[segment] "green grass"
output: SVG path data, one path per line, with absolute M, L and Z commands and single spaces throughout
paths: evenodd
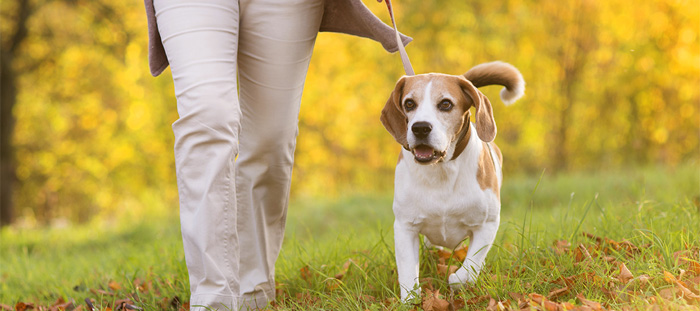
M 674 252 L 688 250 L 689 260 L 697 262 L 700 256 L 700 168 L 696 162 L 674 168 L 654 167 L 590 173 L 575 173 L 553 176 L 545 172 L 540 176 L 506 176 L 502 194 L 502 219 L 495 245 L 489 255 L 483 272 L 475 285 L 464 291 L 451 293 L 445 283 L 445 277 L 437 273 L 438 260 L 432 252 L 422 251 L 421 275 L 449 300 L 472 301 L 465 308 L 472 310 L 484 310 L 489 300 L 478 299 L 487 295 L 497 300 L 513 300 L 511 293 L 546 295 L 553 290 L 564 286 L 557 280 L 588 273 L 588 278 L 575 278 L 570 290 L 555 300 L 579 305 L 578 294 L 616 309 L 625 306 L 643 308 L 646 304 L 666 303 L 665 308 L 685 308 L 687 302 L 681 298 L 664 298 L 663 291 L 674 287 L 663 279 L 664 270 L 676 276 L 689 268 L 674 257 Z M 160 309 L 171 304 L 175 296 L 182 301 L 188 300 L 187 276 L 179 233 L 179 222 L 174 208 L 171 215 L 154 214 L 137 220 L 123 221 L 110 225 L 98 222 L 89 225 L 59 229 L 4 229 L 0 234 L 0 303 L 12 305 L 19 301 L 50 305 L 59 298 L 73 299 L 80 305 L 85 298 L 95 299 L 97 305 L 106 306 L 119 299 L 130 297 L 147 310 Z M 398 293 L 393 252 L 391 194 L 363 194 L 334 199 L 295 198 L 290 206 L 286 238 L 277 266 L 277 279 L 281 295 L 274 310 L 357 310 L 412 309 L 413 305 L 401 306 L 395 301 Z M 610 242 L 597 244 L 591 239 L 583 236 L 582 231 L 616 241 L 627 240 L 641 249 L 632 255 L 610 247 Z M 619 263 L 624 263 L 635 277 L 645 274 L 651 278 L 647 285 L 630 285 L 626 288 L 617 279 Z M 612 299 L 609 292 L 613 288 L 636 291 L 630 301 Z M 584 261 L 576 260 L 578 244 L 587 246 L 593 258 Z M 566 239 L 572 247 L 557 255 L 553 242 Z M 110 280 L 120 285 L 121 289 L 109 289 Z M 97 289 L 117 293 L 110 297 Z M 684 274 L 686 279 L 695 276 L 689 272 Z M 351 259 L 347 272 L 342 268 Z M 340 281 L 334 277 L 344 271 Z

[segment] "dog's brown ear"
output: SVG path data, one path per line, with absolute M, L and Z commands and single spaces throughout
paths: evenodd
M 392 93 L 386 103 L 381 115 L 380 120 L 389 133 L 393 136 L 398 143 L 405 148 L 408 149 L 407 136 L 407 125 L 408 121 L 406 116 L 403 111 L 401 101 L 403 90 L 405 83 L 405 77 L 402 77 L 397 83 Z
M 467 79 L 461 79 L 460 81 L 463 92 L 469 97 L 471 98 L 476 111 L 475 116 L 475 125 L 477 133 L 480 139 L 485 142 L 490 142 L 494 140 L 497 133 L 497 129 L 494 117 L 493 118 L 492 106 L 487 97 L 482 93 Z
M 452 157 L 453 161 L 455 159 L 462 153 L 469 141 L 471 124 L 470 122 L 471 114 L 469 110 L 467 109 L 463 116 L 462 124 L 458 133 L 457 134 L 457 141 L 455 145 L 455 150 Z

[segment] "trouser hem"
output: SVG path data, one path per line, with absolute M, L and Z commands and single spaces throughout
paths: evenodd
M 264 291 L 258 291 L 238 297 L 225 295 L 213 294 L 200 294 L 192 295 L 190 301 L 190 310 L 202 311 L 206 310 L 229 311 L 241 311 L 262 309 L 275 299 L 275 290 L 266 290 Z

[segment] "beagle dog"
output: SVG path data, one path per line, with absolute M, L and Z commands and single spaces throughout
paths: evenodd
M 475 282 L 496 235 L 500 219 L 500 190 L 502 179 L 502 153 L 493 142 L 497 131 L 489 99 L 476 88 L 496 84 L 505 86 L 500 95 L 506 105 L 513 103 L 524 94 L 525 83 L 519 71 L 511 65 L 503 62 L 491 62 L 475 66 L 462 76 L 433 73 L 401 77 L 382 111 L 381 123 L 402 147 L 395 173 L 395 189 L 393 205 L 396 260 L 402 301 L 419 292 L 419 234 L 423 234 L 426 243 L 454 249 L 466 238 L 471 238 L 466 258 L 458 270 L 449 276 L 449 283 L 454 289 Z M 470 122 L 470 107 L 475 107 L 475 123 Z

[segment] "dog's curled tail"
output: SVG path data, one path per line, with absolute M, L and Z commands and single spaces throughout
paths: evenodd
M 495 61 L 477 65 L 473 67 L 462 76 L 471 81 L 474 86 L 479 87 L 496 84 L 504 86 L 500 93 L 501 98 L 505 105 L 510 105 L 516 101 L 524 95 L 525 87 L 525 82 L 521 74 L 518 69 L 510 64 L 500 61 Z

